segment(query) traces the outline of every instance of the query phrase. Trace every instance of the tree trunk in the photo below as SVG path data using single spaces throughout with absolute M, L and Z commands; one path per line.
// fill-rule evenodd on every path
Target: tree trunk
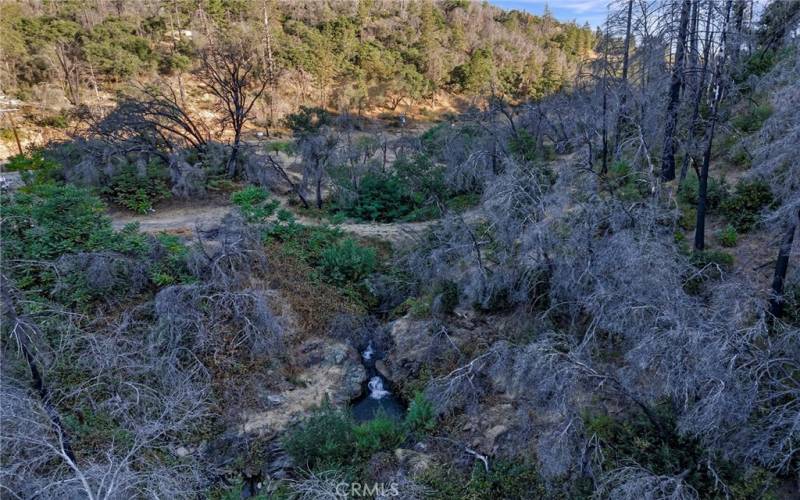
M 602 161 L 601 174 L 605 176 L 608 172 L 608 145 L 607 122 L 607 86 L 608 64 L 608 47 L 610 39 L 608 24 L 607 25 L 604 42 L 603 78 L 602 79 L 603 93 L 602 116 L 603 120 L 602 133 Z
M 676 51 L 671 80 L 669 99 L 667 108 L 663 150 L 661 164 L 661 180 L 668 181 L 675 179 L 675 134 L 677 126 L 677 115 L 684 72 L 684 61 L 685 49 L 691 6 L 691 0 L 683 0 L 681 10 Z
M 227 168 L 228 176 L 232 179 L 236 176 L 238 168 L 237 167 L 237 161 L 240 144 L 240 130 L 236 130 L 232 149 L 227 164 Z
M 719 105 L 724 94 L 723 73 L 726 62 L 726 36 L 730 15 L 732 0 L 728 0 L 721 38 L 721 53 L 715 69 L 714 80 L 715 91 L 710 114 L 710 128 L 708 134 L 699 181 L 698 205 L 694 243 L 695 250 L 700 251 L 704 249 L 705 220 L 707 203 L 707 188 L 711 151 L 719 113 Z
M 51 401 L 49 390 L 39 369 L 31 347 L 29 343 L 31 337 L 27 331 L 15 336 L 31 375 L 32 385 L 40 400 L 49 418 L 53 430 L 61 440 L 64 453 L 69 460 L 76 461 L 69 437 L 64 428 L 58 411 Z M 16 304 L 5 276 L 0 275 L 0 303 L 3 318 L 8 328 L 16 330 L 20 325 L 22 330 L 31 329 L 38 335 L 42 335 L 37 326 L 29 324 L 22 326 L 16 311 Z
M 795 218 L 794 218 L 787 224 L 785 232 L 779 248 L 778 256 L 775 267 L 772 285 L 772 296 L 770 300 L 770 314 L 776 318 L 781 316 L 785 302 L 784 295 L 784 290 L 785 280 L 788 268 L 789 259 L 797 226 L 797 222 L 800 217 L 800 210 Z
M 695 85 L 695 92 L 692 115 L 689 131 L 688 144 L 682 162 L 679 179 L 679 186 L 685 179 L 687 174 L 689 161 L 694 151 L 695 144 L 695 136 L 699 121 L 700 106 L 704 92 L 706 77 L 708 69 L 708 62 L 712 38 L 711 33 L 711 20 L 713 9 L 713 3 L 709 8 L 708 15 L 705 26 L 706 34 L 702 68 L 701 69 L 700 80 Z
M 618 154 L 619 145 L 621 141 L 622 129 L 625 125 L 625 121 L 627 93 L 627 85 L 629 66 L 629 58 L 632 18 L 633 0 L 629 0 L 628 5 L 626 25 L 626 31 L 624 44 L 623 59 L 621 82 L 620 99 L 615 128 L 615 135 L 614 146 L 615 154 Z

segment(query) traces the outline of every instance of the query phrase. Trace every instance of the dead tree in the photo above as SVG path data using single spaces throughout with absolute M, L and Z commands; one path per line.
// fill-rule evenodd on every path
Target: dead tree
M 263 73 L 259 59 L 248 44 L 246 37 L 233 35 L 224 37 L 218 37 L 212 33 L 208 44 L 200 52 L 201 65 L 198 76 L 207 90 L 217 98 L 224 117 L 223 123 L 232 127 L 234 135 L 232 146 L 226 165 L 226 170 L 229 177 L 234 177 L 237 173 L 237 159 L 240 148 L 243 127 L 250 117 L 250 113 L 254 105 L 264 92 L 270 80 Z
M 800 218 L 800 210 L 798 216 L 787 223 L 786 229 L 779 248 L 778 256 L 775 267 L 772 285 L 772 296 L 770 300 L 770 313 L 775 317 L 780 317 L 783 311 L 784 301 L 784 286 L 792 247 L 797 227 L 797 223 Z
M 626 27 L 625 38 L 623 52 L 623 60 L 621 80 L 621 86 L 620 99 L 615 128 L 615 149 L 619 148 L 622 133 L 622 129 L 624 125 L 626 108 L 628 75 L 629 69 L 629 61 L 633 7 L 633 0 L 629 0 L 627 8 Z
M 122 99 L 116 109 L 107 115 L 93 127 L 95 133 L 111 142 L 128 141 L 132 139 L 153 143 L 156 150 L 165 150 L 171 152 L 188 147 L 201 150 L 208 144 L 209 132 L 202 122 L 195 119 L 182 104 L 182 100 L 169 84 L 142 86 L 137 94 L 128 96 Z
M 732 5 L 732 0 L 728 0 L 726 4 L 724 21 L 720 44 L 720 52 L 714 74 L 714 95 L 712 101 L 709 121 L 710 125 L 707 135 L 702 167 L 700 172 L 698 198 L 696 225 L 694 243 L 694 249 L 701 252 L 704 248 L 705 222 L 707 207 L 708 178 L 713 141 L 719 116 L 719 107 L 725 92 L 724 82 L 727 58 L 726 49 L 726 38 Z
M 675 161 L 674 157 L 676 146 L 675 136 L 677 125 L 677 115 L 684 75 L 684 58 L 691 6 L 691 0 L 683 0 L 682 2 L 675 58 L 671 79 L 669 97 L 666 114 L 666 119 L 661 166 L 661 180 L 668 181 L 675 179 Z
M 679 178 L 679 185 L 683 182 L 687 174 L 689 163 L 695 147 L 695 137 L 700 117 L 700 107 L 705 89 L 706 76 L 708 71 L 708 63 L 712 39 L 711 32 L 711 20 L 713 12 L 713 3 L 710 4 L 705 26 L 706 33 L 705 46 L 703 56 L 703 62 L 700 70 L 699 81 L 696 82 L 692 114 L 689 131 L 688 144 L 682 162 Z

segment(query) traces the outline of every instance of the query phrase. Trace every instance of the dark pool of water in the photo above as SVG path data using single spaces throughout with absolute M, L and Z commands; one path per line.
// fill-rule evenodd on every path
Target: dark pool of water
M 375 367 L 375 361 L 382 358 L 383 354 L 370 343 L 362 352 L 362 361 L 367 373 L 367 379 L 362 386 L 362 395 L 351 403 L 351 410 L 355 420 L 361 422 L 374 419 L 376 415 L 383 413 L 391 418 L 399 420 L 404 418 L 406 411 L 406 405 L 402 399 L 398 397 L 396 389 L 391 382 L 384 378 Z

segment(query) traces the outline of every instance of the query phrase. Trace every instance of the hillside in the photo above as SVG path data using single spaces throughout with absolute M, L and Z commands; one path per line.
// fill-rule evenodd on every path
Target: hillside
M 362 115 L 415 118 L 429 121 L 463 108 L 471 101 L 490 92 L 515 100 L 544 95 L 570 83 L 594 48 L 595 36 L 589 28 L 514 11 L 506 12 L 486 4 L 466 2 L 279 2 L 208 1 L 167 3 L 147 0 L 112 3 L 103 1 L 79 2 L 70 0 L 45 4 L 5 1 L 1 4 L 3 69 L 0 86 L 8 97 L 23 100 L 27 111 L 17 118 L 25 144 L 42 144 L 72 130 L 80 119 L 82 105 L 93 109 L 114 104 L 115 94 L 166 79 L 190 106 L 200 105 L 194 73 L 211 30 L 222 30 L 246 42 L 262 65 L 258 79 L 267 81 L 268 89 L 253 108 L 253 124 L 263 131 L 283 127 L 283 118 L 303 105 Z M 15 147 L 9 122 L 1 124 L 7 158 Z

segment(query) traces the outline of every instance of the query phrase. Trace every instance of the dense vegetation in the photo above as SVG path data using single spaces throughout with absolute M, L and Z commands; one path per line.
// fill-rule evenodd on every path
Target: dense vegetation
M 782 498 L 796 495 L 800 409 L 800 273 L 796 236 L 800 220 L 800 114 L 799 0 L 770 2 L 758 10 L 745 1 L 612 2 L 605 25 L 596 34 L 572 24 L 465 2 L 333 2 L 149 1 L 135 2 L 2 2 L 4 85 L 28 103 L 43 103 L 48 84 L 58 82 L 70 104 L 39 121 L 71 133 L 10 158 L 2 170 L 19 172 L 20 184 L 0 186 L 2 336 L 0 340 L 0 489 L 16 498 L 398 498 L 479 499 L 578 498 Z M 472 98 L 463 108 L 416 129 L 374 118 L 368 109 L 437 100 L 444 93 Z M 292 134 L 280 140 L 248 137 L 254 120 Z M 400 412 L 357 413 L 382 397 L 392 396 Z M 170 216 L 196 209 L 197 223 L 170 225 Z
M 174 75 L 189 71 L 198 61 L 197 44 L 212 23 L 251 38 L 260 57 L 269 58 L 267 72 L 274 89 L 268 119 L 275 119 L 275 107 L 285 111 L 292 101 L 355 111 L 377 108 L 392 110 L 435 97 L 439 90 L 466 96 L 484 95 L 491 90 L 516 99 L 544 95 L 569 82 L 579 63 L 594 47 L 594 35 L 589 27 L 556 21 L 548 12 L 543 18 L 516 11 L 506 12 L 488 5 L 466 2 L 377 2 L 373 1 L 312 3 L 271 1 L 267 3 L 214 0 L 173 2 L 167 9 L 155 1 L 119 2 L 115 7 L 103 1 L 88 4 L 69 0 L 37 6 L 5 1 L 2 7 L 3 51 L 6 68 L 3 88 L 23 98 L 43 93 L 48 83 L 58 83 L 71 103 L 77 105 L 91 99 L 90 89 L 152 75 Z M 263 32 L 265 9 L 270 21 L 268 33 Z

